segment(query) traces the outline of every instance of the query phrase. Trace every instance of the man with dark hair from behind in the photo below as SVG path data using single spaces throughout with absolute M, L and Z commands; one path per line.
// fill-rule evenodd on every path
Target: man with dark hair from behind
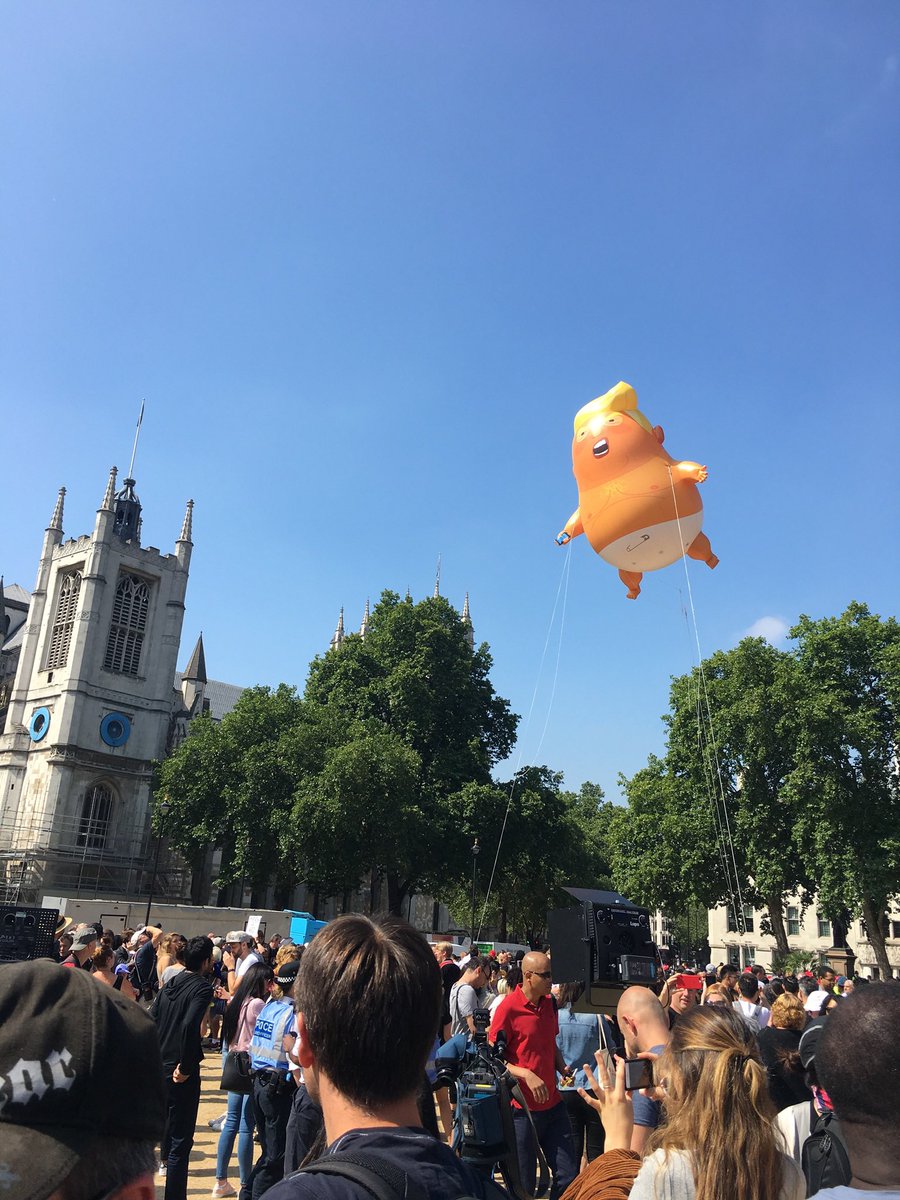
M 760 999 L 759 981 L 756 975 L 748 972 L 741 975 L 738 980 L 739 999 L 733 1003 L 734 1007 L 748 1023 L 757 1032 L 768 1024 L 770 1016 L 769 1010 L 761 1004 Z
M 394 916 L 376 920 L 350 913 L 331 922 L 315 936 L 306 953 L 295 993 L 298 1013 L 296 1050 L 310 1094 L 323 1110 L 327 1148 L 320 1161 L 280 1182 L 267 1193 L 267 1200 L 371 1200 L 371 1191 L 341 1173 L 338 1157 L 352 1156 L 377 1172 L 393 1178 L 399 1196 L 409 1185 L 422 1187 L 432 1200 L 454 1200 L 459 1196 L 497 1197 L 506 1195 L 422 1128 L 417 1102 L 426 1062 L 437 1033 L 442 1007 L 441 973 L 428 943 L 412 926 Z
M 200 1064 L 204 1057 L 201 1046 L 201 1021 L 213 998 L 213 990 L 207 978 L 211 970 L 213 943 L 208 937 L 200 936 L 189 940 L 184 951 L 184 969 L 169 980 L 159 993 L 154 1004 L 153 1015 L 157 1023 L 163 1066 L 163 1079 L 167 1097 L 167 1124 L 164 1142 L 166 1173 L 165 1200 L 186 1200 L 189 1156 L 192 1149 L 200 1096 Z
M 133 1001 L 109 987 L 98 985 L 85 971 L 60 969 L 54 962 L 39 960 L 0 966 L 0 1197 L 6 1200 L 155 1200 L 156 1145 L 162 1134 L 165 1116 L 161 1061 L 154 1023 Z
M 817 1048 L 816 1065 L 818 1079 L 829 1096 L 840 1124 L 852 1168 L 850 1186 L 820 1190 L 816 1195 L 824 1200 L 848 1200 L 852 1197 L 900 1197 L 900 981 L 889 981 L 858 990 L 841 1002 L 825 1023 Z

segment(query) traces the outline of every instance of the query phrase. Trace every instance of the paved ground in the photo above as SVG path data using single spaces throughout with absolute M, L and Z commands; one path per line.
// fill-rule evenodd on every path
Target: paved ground
M 221 1056 L 215 1052 L 206 1050 L 206 1057 L 201 1067 L 201 1094 L 198 1122 L 194 1145 L 191 1155 L 188 1185 L 188 1196 L 193 1200 L 208 1199 L 215 1184 L 216 1152 L 220 1134 L 210 1129 L 207 1123 L 208 1119 L 221 1115 L 226 1109 L 226 1094 L 220 1091 L 218 1086 L 221 1076 Z M 235 1188 L 239 1189 L 236 1146 L 229 1173 L 229 1180 Z M 157 1200 L 162 1200 L 164 1192 L 164 1177 L 157 1175 Z
M 221 1076 L 221 1055 L 213 1051 L 206 1051 L 206 1057 L 201 1066 L 201 1096 L 194 1145 L 191 1155 L 188 1185 L 188 1197 L 192 1200 L 208 1200 L 215 1185 L 216 1156 L 219 1133 L 210 1129 L 207 1123 L 209 1119 L 221 1115 L 226 1110 L 226 1094 L 218 1089 Z M 229 1181 L 235 1189 L 239 1191 L 239 1182 L 236 1147 L 236 1143 L 229 1171 Z M 163 1200 L 165 1179 L 157 1174 L 157 1200 Z M 258 1153 L 257 1145 L 254 1162 Z

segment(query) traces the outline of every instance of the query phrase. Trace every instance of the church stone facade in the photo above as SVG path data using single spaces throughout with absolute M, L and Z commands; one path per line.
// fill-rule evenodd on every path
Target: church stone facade
M 252 891 L 241 882 L 220 891 L 214 886 L 222 851 L 212 845 L 193 877 L 180 857 L 159 845 L 151 826 L 153 766 L 185 740 L 192 720 L 204 712 L 219 721 L 237 702 L 243 688 L 207 678 L 202 635 L 183 673 L 176 672 L 192 549 L 193 500 L 188 502 L 181 530 L 170 553 L 141 545 L 142 509 L 131 477 L 117 491 L 117 471 L 112 468 L 92 533 L 66 540 L 63 528 L 65 491 L 62 487 L 44 536 L 34 591 L 0 582 L 0 904 L 40 904 L 45 897 L 135 899 L 153 894 L 157 901 L 272 906 L 275 885 Z M 298 880 L 290 901 L 295 909 L 313 908 L 326 919 L 342 911 L 382 910 L 386 901 L 379 880 L 373 878 L 363 889 L 337 897 L 319 897 Z M 448 911 L 426 896 L 409 897 L 406 915 L 422 929 L 449 928 Z M 345 636 L 342 611 L 329 651 L 340 652 Z M 474 640 L 467 593 L 462 615 L 470 648 Z M 369 628 L 368 601 L 359 632 L 365 638 Z
M 44 537 L 34 591 L 30 597 L 20 588 L 13 589 L 8 610 L 0 590 L 0 899 L 37 904 L 44 895 L 83 893 L 110 895 L 142 894 L 149 887 L 153 841 L 150 825 L 152 765 L 184 737 L 189 721 L 207 706 L 202 643 L 174 689 L 192 548 L 192 501 L 188 502 L 182 526 L 170 554 L 141 544 L 141 507 L 131 478 L 118 491 L 113 467 L 91 534 L 65 540 L 63 529 L 65 489 L 61 489 Z M 184 895 L 187 883 L 173 866 L 161 886 L 171 895 Z

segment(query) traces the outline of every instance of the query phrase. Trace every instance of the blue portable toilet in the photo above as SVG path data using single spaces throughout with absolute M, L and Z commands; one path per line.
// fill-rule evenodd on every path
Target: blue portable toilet
M 324 927 L 326 922 L 314 918 L 310 913 L 293 910 L 282 910 L 291 915 L 290 930 L 290 936 L 294 943 L 300 945 L 308 943 L 318 931 Z

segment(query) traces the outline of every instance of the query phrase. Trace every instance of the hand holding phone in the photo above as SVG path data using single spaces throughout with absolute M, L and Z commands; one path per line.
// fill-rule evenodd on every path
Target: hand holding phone
M 704 981 L 701 976 L 689 974 L 679 974 L 675 976 L 672 986 L 676 989 L 702 990 Z
M 632 1100 L 626 1091 L 624 1079 L 625 1060 L 618 1058 L 613 1060 L 614 1064 L 610 1070 L 610 1057 L 605 1051 L 596 1051 L 595 1056 L 596 1067 L 593 1071 L 588 1063 L 584 1068 L 590 1090 L 579 1088 L 578 1092 L 584 1101 L 597 1111 L 600 1116 L 606 1135 L 605 1150 L 621 1149 L 626 1150 L 630 1149 L 634 1120 Z
M 653 1061 L 645 1058 L 625 1059 L 624 1066 L 624 1085 L 626 1090 L 634 1091 L 654 1086 Z

